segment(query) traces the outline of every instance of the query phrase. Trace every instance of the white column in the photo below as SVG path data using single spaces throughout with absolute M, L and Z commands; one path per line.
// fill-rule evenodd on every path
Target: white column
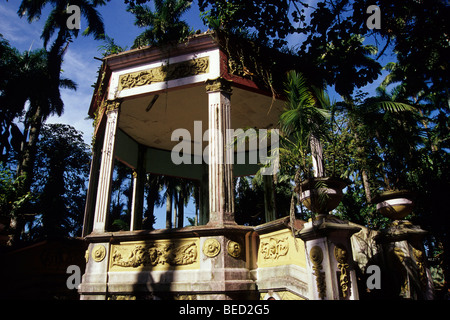
M 234 217 L 233 173 L 233 149 L 230 144 L 231 140 L 231 133 L 226 129 L 231 129 L 231 109 L 230 100 L 232 88 L 229 81 L 222 78 L 218 78 L 213 80 L 208 80 L 206 88 L 208 94 L 209 110 L 209 206 L 210 216 L 208 224 L 213 225 L 222 226 L 226 224 L 235 224 Z
M 131 215 L 130 226 L 130 231 L 132 231 L 136 230 L 135 226 L 136 222 L 136 207 L 137 187 L 137 172 L 135 171 L 133 171 L 132 177 L 133 175 L 132 183 L 133 187 L 132 194 Z
M 100 157 L 101 149 L 98 142 L 96 138 L 92 151 L 92 158 L 90 168 L 89 182 L 86 199 L 85 210 L 83 224 L 82 237 L 87 236 L 92 230 L 94 217 L 93 217 L 95 209 L 95 196 L 97 191 L 101 156 Z
M 109 210 L 111 191 L 111 185 L 114 163 L 114 159 L 115 137 L 117 128 L 120 102 L 119 100 L 107 101 L 107 107 L 106 111 L 107 117 L 102 152 L 102 157 L 101 161 L 95 209 L 94 219 L 93 232 L 104 232 L 107 224 L 107 218 Z
M 131 208 L 131 212 L 130 231 L 139 230 L 142 228 L 143 213 L 144 195 L 144 188 L 146 176 L 145 161 L 145 157 L 146 149 L 143 145 L 139 144 L 138 148 L 137 163 L 137 168 L 133 172 L 133 191 Z

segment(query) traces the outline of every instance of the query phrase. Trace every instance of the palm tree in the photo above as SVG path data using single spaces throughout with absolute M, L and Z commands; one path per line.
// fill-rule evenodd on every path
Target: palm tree
M 68 6 L 75 5 L 79 7 L 81 15 L 87 20 L 88 26 L 83 33 L 83 35 L 93 35 L 95 39 L 103 39 L 105 34 L 103 21 L 99 13 L 97 12 L 96 7 L 104 5 L 111 0 L 22 0 L 18 12 L 19 17 L 26 16 L 29 23 L 35 20 L 40 19 L 43 8 L 47 5 L 51 5 L 53 8 L 48 17 L 41 35 L 45 48 L 53 35 L 58 29 L 58 34 L 55 43 L 57 48 L 61 49 L 66 41 L 70 40 L 72 36 L 78 37 L 79 29 L 69 29 L 67 26 L 67 21 L 70 15 L 67 11 Z
M 301 180 L 311 178 L 311 166 L 314 170 L 314 176 L 319 177 L 324 176 L 323 155 L 321 140 L 327 136 L 327 132 L 328 126 L 325 124 L 330 117 L 330 112 L 325 109 L 329 107 L 329 99 L 324 90 L 311 84 L 302 73 L 298 73 L 295 71 L 290 71 L 287 76 L 287 81 L 285 84 L 285 91 L 287 99 L 285 106 L 285 111 L 281 114 L 279 122 L 281 131 L 280 140 L 281 144 L 280 151 L 280 161 L 289 167 L 293 170 L 295 189 L 291 196 L 290 213 L 292 219 L 295 213 L 295 197 L 296 193 L 300 197 L 302 190 Z
M 12 90 L 4 92 L 6 97 L 13 97 L 5 99 L 8 101 L 13 101 L 16 108 L 25 108 L 25 103 L 28 102 L 29 106 L 24 118 L 24 127 L 21 150 L 18 161 L 17 175 L 20 179 L 19 188 L 19 196 L 23 196 L 29 192 L 33 178 L 33 173 L 37 149 L 37 144 L 42 126 L 46 119 L 53 114 L 61 115 L 63 111 L 63 105 L 60 95 L 59 88 L 64 88 L 76 90 L 77 86 L 72 80 L 61 77 L 56 85 L 58 89 L 56 92 L 49 84 L 52 80 L 48 57 L 48 52 L 43 49 L 27 52 L 20 56 L 16 77 L 9 79 Z M 17 240 L 20 235 L 21 231 L 20 217 L 12 217 L 15 219 L 16 231 L 15 239 Z M 22 89 L 17 93 L 17 88 Z
M 343 112 L 347 115 L 348 123 L 355 147 L 356 147 L 354 157 L 361 173 L 362 180 L 367 202 L 371 203 L 373 187 L 369 181 L 369 177 L 373 177 L 378 173 L 388 189 L 392 188 L 393 184 L 404 184 L 403 177 L 398 174 L 406 168 L 406 163 L 402 163 L 408 158 L 408 164 L 414 149 L 418 142 L 417 120 L 416 108 L 404 102 L 396 101 L 396 95 L 388 94 L 383 86 L 377 89 L 377 96 L 367 98 L 360 102 L 350 100 L 339 104 Z M 394 176 L 396 181 L 391 181 Z
M 15 118 L 19 117 L 22 113 L 25 101 L 20 95 L 22 88 L 15 83 L 12 79 L 16 79 L 20 78 L 19 74 L 19 63 L 21 59 L 21 53 L 16 49 L 11 47 L 8 41 L 0 34 L 0 120 L 0 161 L 8 162 L 10 151 L 12 149 L 17 152 L 19 151 L 22 138 L 22 134 L 17 125 L 13 122 Z
M 70 80 L 61 78 L 61 68 L 63 56 L 72 37 L 78 35 L 79 30 L 67 28 L 67 20 L 69 16 L 66 9 L 70 5 L 77 5 L 80 9 L 80 13 L 88 21 L 88 27 L 82 34 L 87 35 L 93 35 L 97 40 L 104 37 L 104 27 L 101 17 L 95 8 L 100 5 L 105 5 L 108 0 L 22 0 L 17 13 L 21 17 L 26 16 L 29 23 L 40 18 L 43 8 L 47 5 L 52 5 L 53 8 L 48 17 L 41 35 L 45 48 L 53 35 L 58 31 L 56 38 L 48 52 L 43 51 L 39 53 L 40 57 L 39 66 L 36 70 L 37 74 L 31 72 L 27 74 L 33 80 L 28 87 L 31 91 L 26 100 L 30 100 L 30 108 L 27 114 L 27 119 L 25 127 L 25 138 L 29 130 L 29 138 L 28 143 L 24 150 L 21 163 L 19 165 L 18 174 L 25 174 L 24 191 L 29 189 L 31 175 L 33 167 L 35 148 L 42 124 L 49 115 L 56 113 L 59 117 L 62 113 L 64 106 L 59 92 L 60 88 L 76 89 L 76 85 Z
M 154 0 L 155 11 L 153 11 L 148 6 L 138 5 L 130 5 L 127 10 L 135 15 L 136 18 L 135 25 L 139 27 L 146 27 L 147 29 L 139 35 L 137 37 L 134 42 L 133 48 L 149 45 L 165 44 L 173 42 L 178 42 L 184 39 L 191 33 L 188 24 L 184 21 L 181 20 L 181 16 L 190 8 L 192 1 L 186 0 Z
M 18 168 L 18 176 L 24 176 L 23 187 L 24 194 L 28 191 L 31 184 L 36 150 L 36 146 L 42 125 L 49 116 L 55 114 L 59 116 L 63 113 L 63 105 L 60 94 L 59 88 L 63 88 L 76 90 L 77 86 L 72 80 L 64 78 L 59 78 L 57 83 L 53 84 L 59 89 L 55 91 L 53 87 L 49 85 L 54 80 L 50 74 L 50 63 L 48 57 L 49 53 L 42 49 L 30 52 L 26 52 L 22 55 L 20 63 L 20 70 L 18 79 L 11 79 L 18 87 L 22 88 L 21 96 L 23 102 L 29 101 L 29 108 L 25 115 L 24 144 Z
M 147 206 L 146 210 L 144 214 L 143 228 L 151 230 L 155 221 L 154 210 L 155 206 L 161 207 L 163 203 L 163 200 L 160 193 L 161 193 L 163 187 L 162 176 L 154 174 L 149 173 L 146 177 L 146 182 L 145 186 L 146 190 L 146 198 Z
M 63 56 L 67 48 L 73 37 L 78 37 L 79 29 L 69 29 L 67 25 L 67 21 L 70 16 L 67 11 L 68 5 L 77 5 L 80 9 L 80 14 L 88 21 L 88 26 L 83 33 L 83 35 L 93 35 L 95 39 L 103 39 L 105 34 L 103 21 L 96 9 L 97 6 L 105 5 L 108 0 L 22 0 L 18 10 L 18 15 L 22 17 L 26 16 L 29 23 L 35 20 L 40 19 L 43 8 L 47 5 L 51 5 L 53 8 L 48 17 L 41 35 L 46 48 L 52 36 L 57 32 L 57 36 L 50 48 L 47 58 L 48 60 L 47 68 L 48 68 L 47 90 L 54 99 L 52 103 L 57 110 L 63 110 L 63 103 L 59 96 L 59 89 L 61 82 L 60 75 Z M 39 119 L 39 114 L 34 116 Z M 42 114 L 46 117 L 46 113 Z
M 302 173 L 304 178 L 310 178 L 310 168 L 307 164 L 307 155 L 311 152 L 316 176 L 323 176 L 322 153 L 320 139 L 323 139 L 327 134 L 325 125 L 326 121 L 330 116 L 330 112 L 325 109 L 329 107 L 329 99 L 324 90 L 311 85 L 303 74 L 291 70 L 288 74 L 285 92 L 287 96 L 287 102 L 285 106 L 285 110 L 280 117 L 280 128 L 282 132 L 282 141 L 285 147 L 281 149 L 282 155 L 288 156 L 288 161 L 298 168 L 298 179 Z

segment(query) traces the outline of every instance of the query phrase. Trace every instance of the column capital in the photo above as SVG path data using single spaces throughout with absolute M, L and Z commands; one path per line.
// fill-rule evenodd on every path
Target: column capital
M 231 95 L 232 91 L 232 81 L 226 79 L 222 77 L 220 77 L 213 79 L 209 79 L 205 81 L 206 85 L 206 89 L 207 93 L 218 92 L 222 92 L 227 93 Z
M 122 99 L 115 99 L 113 100 L 107 100 L 105 101 L 106 107 L 106 113 L 110 112 L 111 111 L 117 110 L 119 109 L 122 102 Z

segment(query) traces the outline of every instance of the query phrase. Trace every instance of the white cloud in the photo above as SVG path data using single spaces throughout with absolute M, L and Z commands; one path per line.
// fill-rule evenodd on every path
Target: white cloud
M 17 11 L 19 4 L 13 1 L 11 2 L 3 3 L 0 7 L 0 32 L 11 44 L 13 46 L 22 51 L 28 50 L 32 44 L 34 48 L 43 46 L 40 37 L 40 31 L 43 25 L 42 21 L 33 22 L 33 27 L 27 22 L 26 18 L 19 18 Z

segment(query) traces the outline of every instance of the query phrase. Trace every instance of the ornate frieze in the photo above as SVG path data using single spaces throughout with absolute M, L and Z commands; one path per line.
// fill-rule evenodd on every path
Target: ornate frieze
M 165 268 L 192 265 L 198 262 L 198 246 L 196 240 L 179 242 L 165 241 L 149 243 L 144 242 L 140 243 L 117 245 L 113 245 L 112 249 L 111 264 L 110 263 L 112 269 L 119 267 L 122 268 L 148 268 L 152 269 L 158 267 Z
M 348 255 L 347 250 L 344 245 L 338 244 L 337 244 L 334 249 L 334 255 L 338 264 L 338 269 L 340 270 L 339 283 L 340 288 L 343 299 L 347 298 L 348 294 L 349 284 L 349 277 L 348 270 L 349 266 L 348 261 Z
M 121 75 L 119 78 L 119 91 L 166 81 L 207 73 L 209 72 L 209 57 L 203 57 L 185 61 L 166 65 L 142 71 Z
M 288 237 L 279 238 L 279 239 L 271 237 L 269 240 L 265 240 L 261 241 L 261 245 L 260 245 L 262 257 L 265 259 L 273 260 L 277 260 L 278 258 L 282 256 L 286 256 L 289 250 L 289 248 Z
M 326 289 L 325 274 L 322 270 L 323 252 L 320 246 L 313 246 L 310 251 L 310 259 L 312 264 L 312 268 L 314 272 L 314 275 L 316 279 L 316 283 L 317 287 L 318 295 L 320 299 L 324 299 L 326 295 Z

